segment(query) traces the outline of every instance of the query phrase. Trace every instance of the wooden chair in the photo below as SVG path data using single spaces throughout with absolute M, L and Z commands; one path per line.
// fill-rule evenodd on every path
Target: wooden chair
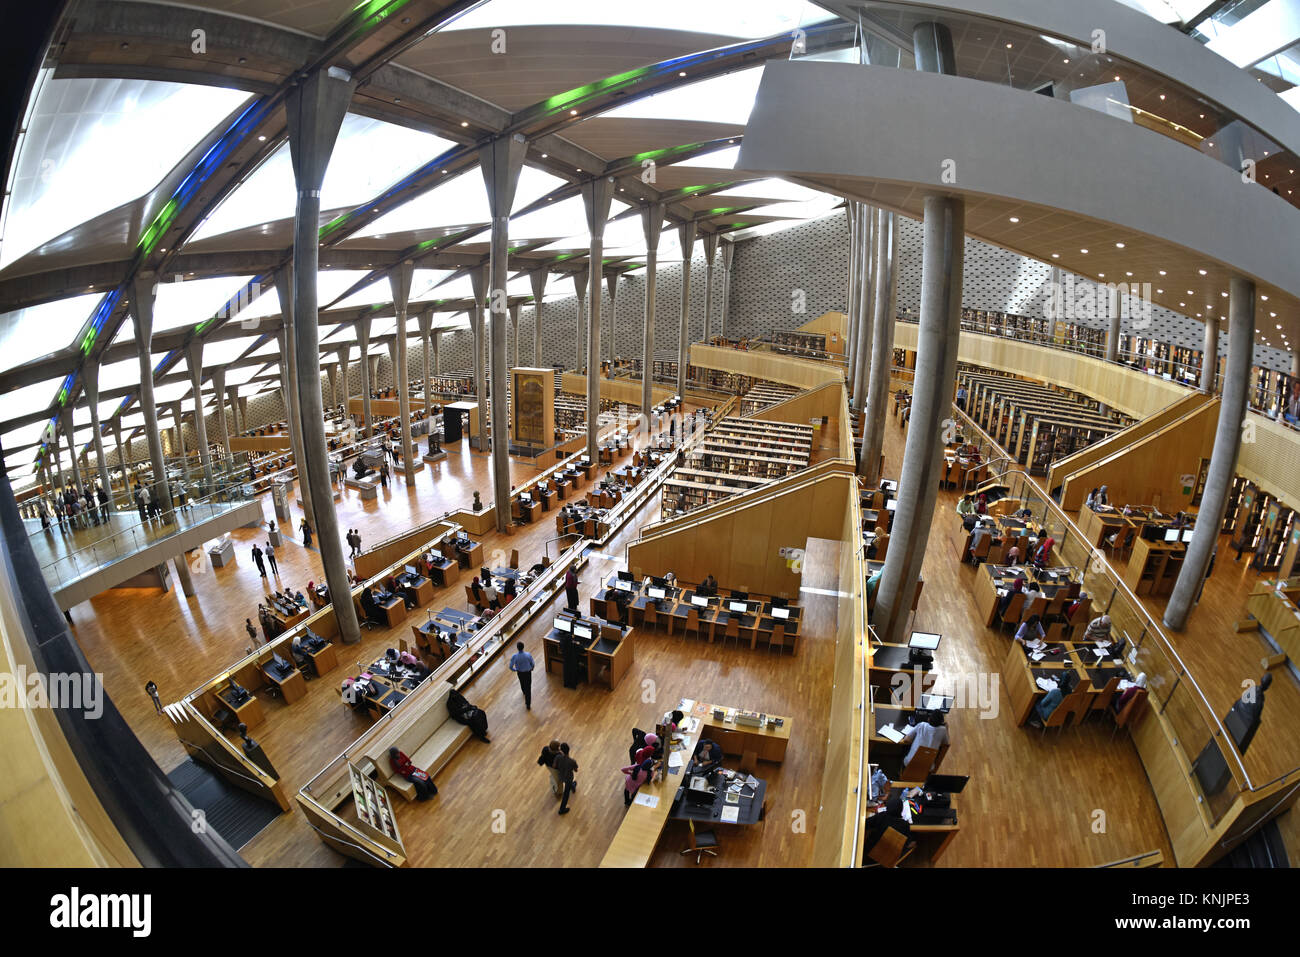
M 982 535 L 978 543 L 972 548 L 971 553 L 973 558 L 977 563 L 987 559 L 992 543 L 992 539 L 991 535 Z
M 688 610 L 685 624 L 682 630 L 682 640 L 684 641 L 688 633 L 694 631 L 698 639 L 700 635 L 700 625 L 698 612 L 697 608 L 693 607 Z
M 470 585 L 466 584 L 464 587 L 466 595 L 467 601 L 471 606 L 475 608 L 478 613 L 482 613 L 484 609 L 485 605 L 483 601 L 476 598 Z
M 1053 727 L 1060 729 L 1064 727 L 1073 711 L 1071 700 L 1075 694 L 1066 696 L 1042 724 L 1042 732 L 1045 736 L 1046 728 Z M 1035 715 L 1037 710 L 1035 705 Z
M 1007 548 L 1006 544 L 1000 540 L 990 545 L 984 560 L 991 564 L 1003 564 Z
M 1139 689 L 1122 709 L 1114 717 L 1115 725 L 1111 736 L 1112 740 L 1116 732 L 1122 728 L 1126 727 L 1140 716 L 1145 706 L 1148 693 L 1146 689 Z
M 512 569 L 519 569 L 519 554 L 517 549 L 512 549 L 511 552 L 509 567 Z
M 935 748 L 919 747 L 913 757 L 901 771 L 900 780 L 907 782 L 924 782 L 933 768 L 938 752 Z
M 1038 615 L 1041 621 L 1045 613 L 1048 601 L 1045 597 L 1040 596 L 1024 609 L 1022 613 L 1022 620 L 1026 620 L 1034 615 Z
M 729 617 L 724 630 L 722 641 L 724 648 L 728 639 L 735 639 L 739 645 L 739 618 L 731 614 Z
M 779 621 L 774 624 L 769 643 L 769 651 L 773 649 L 780 651 L 784 649 L 787 645 L 787 640 L 784 623 Z
M 643 614 L 643 623 L 646 628 L 658 628 L 658 614 L 653 604 L 650 603 L 645 606 Z
M 1001 615 L 1000 627 L 1011 626 L 1016 628 L 1021 620 L 1025 602 L 1025 594 L 1021 592 L 1011 596 L 1007 606 Z
M 758 759 L 756 751 L 746 750 L 743 754 L 738 768 L 740 772 L 757 776 L 758 766 Z
M 893 827 L 885 829 L 875 844 L 866 854 L 872 863 L 864 863 L 864 867 L 877 867 L 896 868 L 911 852 L 912 848 L 907 847 L 907 841 L 904 835 Z
M 1119 676 L 1114 676 L 1107 683 L 1102 690 L 1094 696 L 1085 717 L 1095 713 L 1105 713 L 1109 711 L 1111 702 L 1116 694 L 1120 680 Z

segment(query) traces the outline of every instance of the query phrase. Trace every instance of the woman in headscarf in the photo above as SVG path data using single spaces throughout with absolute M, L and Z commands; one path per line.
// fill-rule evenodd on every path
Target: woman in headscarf
M 1023 577 L 1018 576 L 1012 583 L 1006 594 L 1000 598 L 997 609 L 998 619 L 1002 618 L 1014 595 L 1022 593 L 1024 589 L 1025 581 Z
M 1041 543 L 1035 553 L 1033 561 L 1037 566 L 1044 567 L 1049 563 L 1052 549 L 1055 543 L 1055 539 L 1049 536 Z

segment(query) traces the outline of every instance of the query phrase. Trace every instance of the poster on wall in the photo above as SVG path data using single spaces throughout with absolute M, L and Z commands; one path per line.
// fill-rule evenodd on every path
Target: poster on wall
M 516 406 L 516 440 L 523 445 L 544 446 L 547 438 L 544 434 L 544 407 L 543 384 L 540 376 L 520 374 L 516 378 L 516 385 L 519 391 L 519 396 Z

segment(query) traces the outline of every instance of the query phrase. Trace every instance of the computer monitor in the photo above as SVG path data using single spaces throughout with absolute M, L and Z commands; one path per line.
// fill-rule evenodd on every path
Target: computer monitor
M 743 601 L 748 600 L 748 593 L 743 591 L 731 590 L 730 593 L 731 598 Z
M 924 790 L 929 791 L 936 791 L 946 793 L 961 793 L 969 779 L 969 776 L 934 774 L 929 774 L 925 781 Z
M 729 611 L 741 614 L 747 612 L 748 608 L 747 602 L 744 601 L 728 600 L 727 607 Z
M 928 651 L 936 650 L 941 640 L 941 635 L 932 633 L 913 632 L 909 640 L 908 647 Z
M 574 624 L 572 631 L 575 638 L 586 640 L 592 638 L 592 631 L 589 625 L 581 624 Z
M 1182 542 L 1189 544 L 1191 543 L 1194 529 L 1185 529 L 1182 533 Z
M 691 604 L 698 607 L 708 607 L 708 598 L 697 594 L 691 596 Z
M 777 597 L 773 597 L 771 603 L 774 609 L 787 607 L 788 603 L 788 599 Z
M 1180 537 L 1180 529 L 1166 529 L 1164 533 L 1164 541 L 1167 543 L 1177 542 Z
M 519 497 L 521 504 L 531 504 L 531 495 L 527 493 L 522 493 Z
M 772 617 L 776 619 L 783 620 L 789 619 L 790 610 L 786 607 L 780 606 L 774 606 L 772 609 Z
M 554 626 L 556 630 L 564 632 L 571 632 L 572 628 L 572 622 L 568 619 L 561 617 L 557 617 L 554 622 Z
M 946 713 L 950 711 L 953 703 L 953 698 L 941 695 L 922 693 L 920 700 L 920 708 L 925 711 Z
M 628 571 L 617 571 L 617 579 L 631 583 L 634 581 L 633 575 Z
M 418 577 L 417 569 L 414 566 L 408 565 L 404 566 L 404 570 L 407 575 L 413 577 Z
M 666 598 L 666 589 L 657 585 L 652 585 L 647 588 L 647 593 L 650 598 L 658 600 Z
M 898 499 L 891 499 L 886 502 L 886 509 L 892 512 L 897 510 L 898 504 Z
M 283 658 L 277 653 L 273 653 L 272 657 L 272 661 L 277 669 L 284 671 L 292 670 L 292 666 Z
M 620 579 L 614 582 L 614 588 L 620 591 L 631 592 L 633 589 L 633 585 L 626 581 Z

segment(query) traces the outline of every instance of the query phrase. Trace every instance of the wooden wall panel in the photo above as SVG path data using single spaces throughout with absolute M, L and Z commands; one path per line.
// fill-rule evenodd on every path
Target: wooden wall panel
M 755 378 L 769 380 L 806 389 L 816 388 L 829 382 L 842 382 L 844 378 L 843 370 L 828 363 L 768 352 L 749 351 L 697 344 L 691 347 L 691 364 L 697 367 L 727 371 Z
M 853 458 L 851 427 L 848 417 L 846 390 L 842 383 L 830 382 L 820 387 L 806 391 L 767 408 L 749 417 L 758 420 L 808 425 L 814 419 L 821 420 L 824 416 L 828 420 L 825 426 L 817 426 L 821 430 L 815 434 L 814 445 L 826 445 L 834 442 L 837 458 Z
M 619 377 L 614 379 L 602 378 L 600 388 L 601 398 L 640 408 L 643 382 L 638 378 Z M 565 372 L 562 377 L 562 390 L 567 393 L 585 396 L 587 388 L 587 379 L 585 375 Z M 652 399 L 655 404 L 659 404 L 673 397 L 676 393 L 674 389 L 656 385 L 652 387 Z

